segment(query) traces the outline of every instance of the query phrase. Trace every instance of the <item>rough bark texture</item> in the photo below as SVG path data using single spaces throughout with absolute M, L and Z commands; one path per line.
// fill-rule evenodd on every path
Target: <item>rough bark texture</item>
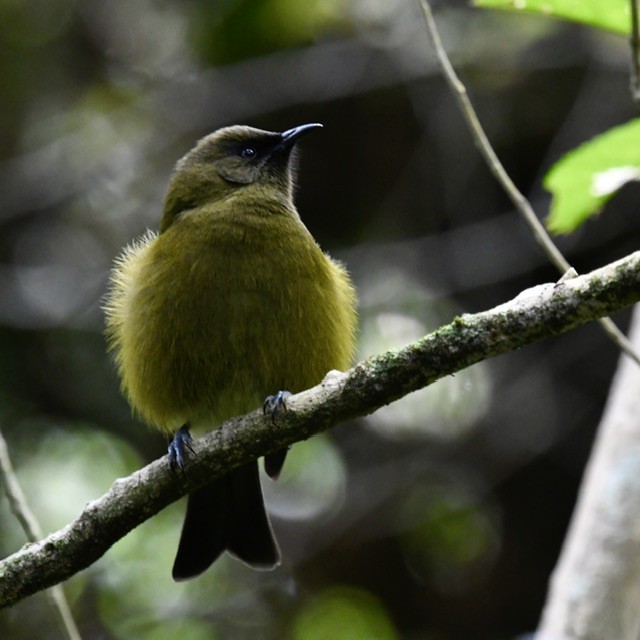
M 640 300 L 640 251 L 586 275 L 528 289 L 513 300 L 488 311 L 456 317 L 450 324 L 403 348 L 366 359 L 345 373 L 332 372 L 316 387 L 292 397 L 287 401 L 288 411 L 280 414 L 276 426 L 259 411 L 229 421 L 194 443 L 195 455 L 189 461 L 189 477 L 172 472 L 166 459 L 156 461 L 126 478 L 117 480 L 105 495 L 87 505 L 77 520 L 39 542 L 27 545 L 0 563 L 0 606 L 8 606 L 40 590 L 64 580 L 93 563 L 130 530 L 191 490 L 239 465 L 325 430 L 342 421 L 371 413 L 381 406 L 477 362 L 543 339 L 566 332 L 600 317 L 611 314 Z

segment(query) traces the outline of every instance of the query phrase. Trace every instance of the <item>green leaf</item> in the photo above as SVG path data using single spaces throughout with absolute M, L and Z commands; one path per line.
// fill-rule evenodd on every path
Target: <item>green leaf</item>
M 474 3 L 476 7 L 509 10 L 533 13 L 555 17 L 596 27 L 624 34 L 630 34 L 630 9 L 629 0 L 475 0 Z
M 640 180 L 640 119 L 635 119 L 623 125 L 618 126 L 581 145 L 564 156 L 549 170 L 543 181 L 544 187 L 553 194 L 550 216 L 547 220 L 547 226 L 553 233 L 566 233 L 574 230 L 587 219 L 600 211 L 606 202 L 625 184 L 634 180 Z

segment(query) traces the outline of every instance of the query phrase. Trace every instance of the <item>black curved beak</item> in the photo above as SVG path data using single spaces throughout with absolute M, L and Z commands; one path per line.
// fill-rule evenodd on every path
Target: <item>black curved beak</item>
M 291 149 L 296 142 L 302 137 L 310 132 L 323 127 L 323 125 L 319 123 L 308 123 L 310 124 L 305 124 L 286 130 L 280 134 L 281 139 L 276 149 L 284 150 Z

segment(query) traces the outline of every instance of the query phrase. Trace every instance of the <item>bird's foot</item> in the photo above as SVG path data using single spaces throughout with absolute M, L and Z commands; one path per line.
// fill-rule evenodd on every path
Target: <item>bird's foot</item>
M 273 423 L 275 424 L 276 415 L 281 411 L 287 411 L 286 401 L 292 394 L 286 390 L 281 390 L 275 394 L 267 397 L 263 404 L 263 414 L 270 414 Z
M 191 446 L 192 437 L 186 424 L 176 431 L 174 436 L 168 448 L 168 457 L 172 469 L 178 468 L 184 472 L 185 467 L 184 462 L 184 452 L 187 448 L 192 454 L 194 452 Z

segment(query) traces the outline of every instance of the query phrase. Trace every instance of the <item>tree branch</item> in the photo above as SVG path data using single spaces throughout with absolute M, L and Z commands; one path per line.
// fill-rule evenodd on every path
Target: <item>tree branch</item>
M 196 455 L 189 461 L 188 476 L 174 474 L 166 459 L 157 460 L 126 478 L 118 479 L 104 496 L 86 505 L 78 519 L 37 543 L 27 545 L 0 563 L 0 607 L 11 605 L 40 590 L 63 581 L 96 561 L 117 541 L 134 528 L 186 493 L 239 465 L 325 430 L 340 422 L 371 413 L 379 407 L 480 361 L 571 330 L 598 318 L 618 311 L 640 300 L 640 251 L 586 275 L 528 289 L 512 300 L 489 311 L 457 317 L 449 324 L 403 348 L 369 358 L 345 373 L 331 372 L 320 385 L 290 398 L 287 402 L 288 409 L 274 425 L 258 411 L 228 421 L 193 444 Z

